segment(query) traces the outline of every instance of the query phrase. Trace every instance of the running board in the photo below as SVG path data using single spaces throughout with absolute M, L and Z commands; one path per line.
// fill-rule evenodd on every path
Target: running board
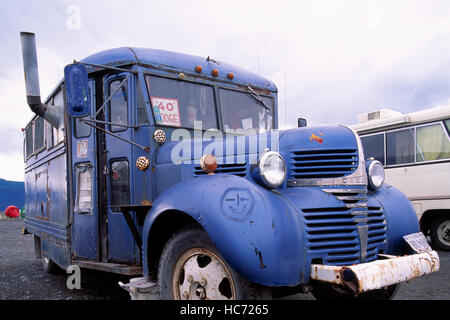
M 72 262 L 82 268 L 85 268 L 98 270 L 113 273 L 125 275 L 143 275 L 143 269 L 141 266 L 121 264 L 117 263 L 98 262 L 92 261 L 76 260 Z

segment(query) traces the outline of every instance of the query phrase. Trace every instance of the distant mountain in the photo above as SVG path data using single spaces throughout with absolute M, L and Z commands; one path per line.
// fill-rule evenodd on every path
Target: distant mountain
M 0 211 L 4 211 L 7 206 L 12 205 L 16 206 L 20 209 L 24 206 L 25 202 L 24 182 L 19 182 L 11 181 L 0 179 Z

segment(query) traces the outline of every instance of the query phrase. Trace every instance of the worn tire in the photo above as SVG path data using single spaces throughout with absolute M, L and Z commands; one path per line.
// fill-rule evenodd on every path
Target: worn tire
M 363 293 L 356 296 L 348 289 L 342 288 L 336 285 L 329 284 L 324 282 L 318 281 L 314 283 L 314 288 L 311 293 L 318 300 L 389 300 L 393 298 L 397 292 L 399 287 L 399 284 L 389 286 L 385 289 L 379 289 Z
M 439 250 L 450 251 L 450 215 L 443 215 L 433 220 L 430 226 L 430 237 L 434 246 Z
M 195 224 L 191 224 L 180 229 L 169 239 L 164 248 L 158 265 L 158 284 L 160 292 L 160 298 L 164 300 L 203 299 L 211 299 L 216 300 L 225 299 L 266 299 L 268 289 L 249 282 L 236 273 L 224 260 L 205 231 Z

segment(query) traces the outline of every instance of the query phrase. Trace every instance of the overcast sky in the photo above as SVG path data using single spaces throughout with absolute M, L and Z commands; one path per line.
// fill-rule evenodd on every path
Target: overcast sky
M 2 1 L 0 3 L 0 146 L 0 178 L 23 182 L 24 170 L 22 150 L 23 137 L 21 130 L 33 115 L 26 104 L 19 32 L 24 31 L 36 32 L 41 88 L 41 95 L 45 98 L 63 76 L 63 67 L 75 59 L 81 59 L 98 51 L 115 47 L 130 46 L 156 48 L 187 53 L 216 59 L 244 67 L 274 81 L 279 91 L 279 115 L 280 127 L 295 127 L 297 117 L 307 118 L 309 125 L 330 124 L 355 124 L 358 114 L 382 108 L 388 108 L 405 113 L 450 103 L 450 0 L 398 0 L 382 1 L 358 0 L 324 1 L 210 0 L 206 1 L 178 0 L 116 1 L 38 0 Z

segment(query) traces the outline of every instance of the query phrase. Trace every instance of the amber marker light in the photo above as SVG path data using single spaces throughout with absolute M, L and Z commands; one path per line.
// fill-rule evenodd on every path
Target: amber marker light
M 217 160 L 215 156 L 211 154 L 206 154 L 208 155 L 203 155 L 200 160 L 200 165 L 202 169 L 205 173 L 212 174 L 217 168 Z
M 211 73 L 214 77 L 217 77 L 219 73 L 218 69 L 213 69 Z
M 230 72 L 230 73 L 227 74 L 227 78 L 230 80 L 232 80 L 234 78 L 234 74 Z
M 201 73 L 202 71 L 202 66 L 201 65 L 197 65 L 195 68 L 195 70 L 197 73 Z

